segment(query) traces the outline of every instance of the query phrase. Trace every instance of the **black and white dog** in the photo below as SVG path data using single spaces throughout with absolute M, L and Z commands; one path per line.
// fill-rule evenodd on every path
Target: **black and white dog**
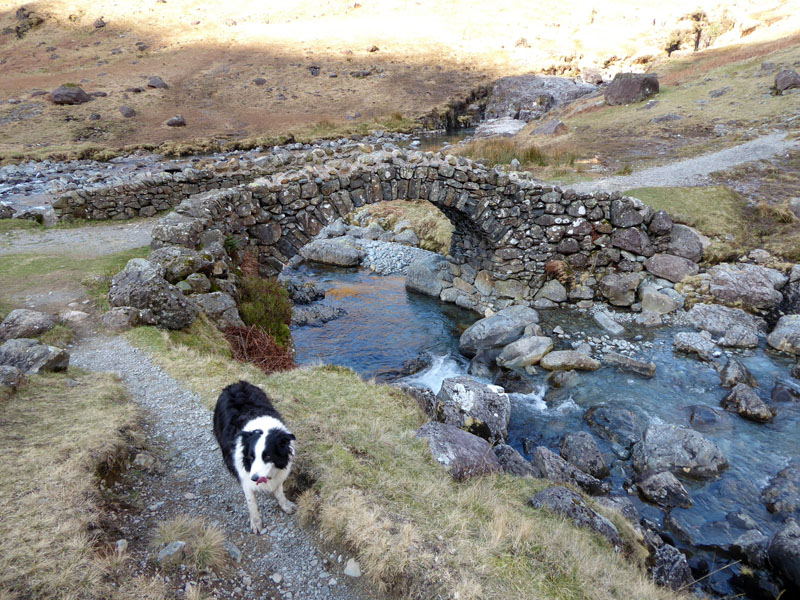
M 264 392 L 259 388 L 244 381 L 225 387 L 219 397 L 214 412 L 214 434 L 219 444 L 225 464 L 233 475 L 238 478 L 244 493 L 250 517 L 250 527 L 257 535 L 263 527 L 255 496 L 255 490 L 270 492 L 274 495 L 283 511 L 291 515 L 297 506 L 284 496 L 283 484 L 289 474 L 294 454 L 294 436 L 288 429 Z

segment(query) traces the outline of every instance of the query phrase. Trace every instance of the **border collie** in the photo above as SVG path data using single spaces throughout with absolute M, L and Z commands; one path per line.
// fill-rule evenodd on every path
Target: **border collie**
M 259 388 L 245 381 L 240 381 L 225 388 L 220 395 L 215 408 L 213 428 L 227 468 L 240 482 L 246 499 L 252 531 L 257 534 L 262 530 L 262 523 L 255 495 L 256 490 L 273 493 L 282 510 L 288 514 L 294 512 L 296 505 L 286 498 L 283 491 L 283 484 L 289 474 L 292 464 L 295 437 L 288 429 L 264 392 Z

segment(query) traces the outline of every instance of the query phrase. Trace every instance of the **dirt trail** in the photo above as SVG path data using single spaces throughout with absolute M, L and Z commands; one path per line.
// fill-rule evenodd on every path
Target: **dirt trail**
M 626 190 L 641 187 L 666 187 L 707 185 L 711 182 L 708 175 L 714 172 L 721 171 L 749 162 L 765 159 L 800 146 L 800 140 L 787 139 L 787 133 L 777 132 L 734 147 L 695 157 L 677 161 L 661 166 L 644 169 L 630 175 L 610 177 L 605 179 L 562 186 L 580 193 L 599 191 L 609 192 Z
M 148 526 L 180 514 L 202 516 L 221 527 L 227 539 L 241 551 L 241 562 L 221 583 L 239 597 L 254 598 L 361 600 L 373 596 L 357 588 L 365 583 L 342 575 L 347 556 L 341 561 L 324 556 L 314 545 L 308 533 L 299 526 L 296 517 L 285 515 L 271 496 L 259 495 L 259 505 L 265 529 L 261 537 L 249 533 L 248 516 L 241 488 L 226 470 L 212 432 L 212 415 L 197 395 L 185 389 L 159 367 L 145 354 L 120 337 L 93 336 L 80 341 L 71 351 L 71 365 L 87 370 L 112 372 L 122 378 L 134 401 L 146 411 L 148 439 L 162 441 L 163 474 L 144 484 L 139 502 L 148 507 L 143 514 Z M 132 543 L 139 543 L 146 534 L 137 536 L 136 527 L 120 531 Z

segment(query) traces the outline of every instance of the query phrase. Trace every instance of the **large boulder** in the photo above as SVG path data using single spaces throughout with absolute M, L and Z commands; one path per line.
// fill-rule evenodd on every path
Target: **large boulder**
M 623 73 L 617 73 L 614 78 L 607 87 L 605 93 L 605 100 L 608 105 L 619 105 L 639 102 L 653 96 L 659 92 L 659 84 L 657 75 L 653 74 Z
M 332 240 L 326 239 L 315 240 L 300 249 L 300 253 L 303 258 L 310 261 L 329 265 L 346 267 L 359 266 L 367 254 L 362 248 L 354 246 L 352 238 L 345 237 Z
M 685 258 L 695 263 L 700 262 L 703 256 L 703 245 L 701 235 L 694 229 L 685 225 L 675 224 L 672 228 L 670 234 L 670 241 L 667 248 L 667 253 L 673 255 Z
M 712 442 L 696 431 L 673 425 L 660 423 L 649 425 L 640 441 L 633 445 L 634 468 L 640 472 L 651 470 L 659 472 L 668 471 L 684 476 L 699 479 L 713 478 L 728 466 L 728 461 L 720 449 Z
M 693 505 L 691 499 L 685 488 L 675 476 L 669 471 L 656 472 L 647 471 L 636 477 L 636 484 L 642 496 L 649 501 L 669 509 L 675 507 L 689 508 Z
M 780 471 L 770 479 L 768 485 L 762 492 L 762 498 L 769 512 L 783 516 L 800 515 L 800 462 L 795 461 Z
M 584 419 L 596 433 L 618 447 L 615 451 L 618 455 L 623 454 L 620 449 L 627 451 L 640 439 L 647 425 L 640 417 L 630 410 L 621 406 L 603 405 L 597 405 L 588 409 L 584 415 Z
M 25 338 L 7 340 L 0 348 L 0 365 L 15 367 L 27 375 L 37 374 L 41 372 L 52 372 L 65 371 L 68 367 L 70 355 L 66 350 L 43 344 L 37 340 Z
M 217 327 L 221 329 L 225 329 L 231 327 L 245 327 L 244 323 L 239 315 L 235 300 L 228 294 L 221 292 L 211 292 L 213 293 L 199 294 L 190 297 L 191 301 L 214 322 Z
M 769 543 L 767 551 L 770 563 L 788 582 L 796 588 L 800 588 L 800 526 L 796 521 L 791 520 L 773 536 Z
M 161 265 L 165 272 L 164 278 L 171 283 L 176 283 L 195 273 L 202 272 L 209 272 L 216 261 L 213 253 L 206 251 L 197 251 L 181 246 L 172 245 L 153 250 L 148 259 L 151 263 Z
M 617 549 L 621 548 L 621 539 L 615 526 L 607 519 L 590 508 L 580 494 L 561 486 L 555 486 L 546 489 L 533 496 L 529 503 L 533 508 L 550 510 L 569 519 L 577 526 L 590 529 L 603 536 Z
M 577 468 L 544 446 L 538 446 L 533 453 L 532 463 L 537 471 L 539 477 L 558 483 L 566 483 L 574 485 L 593 495 L 608 494 L 610 487 L 591 475 Z
M 638 209 L 641 203 L 638 199 L 635 200 L 630 197 L 623 197 L 612 201 L 610 211 L 610 219 L 611 223 L 614 227 L 627 228 L 640 225 L 644 220 L 644 216 Z
M 432 254 L 417 260 L 409 265 L 406 276 L 405 287 L 409 290 L 438 298 L 443 286 L 440 274 L 447 266 L 447 261 L 443 256 L 436 254 Z
M 758 336 L 766 330 L 766 323 L 762 318 L 754 316 L 738 308 L 732 308 L 715 304 L 696 304 L 687 312 L 687 317 L 694 327 L 707 331 L 715 336 L 720 337 L 719 344 L 731 347 L 756 347 L 758 343 Z
M 769 406 L 760 398 L 753 388 L 745 383 L 738 383 L 733 388 L 730 394 L 722 400 L 721 406 L 728 411 L 737 413 L 744 418 L 754 421 L 764 423 L 772 420 L 777 412 Z
M 641 302 L 643 311 L 659 315 L 667 314 L 677 310 L 680 306 L 679 302 L 669 295 L 650 289 L 648 289 L 641 293 Z
M 581 352 L 575 351 L 554 351 L 547 354 L 541 359 L 539 363 L 544 369 L 551 370 L 598 370 L 602 363 Z
M 690 586 L 694 580 L 685 555 L 672 545 L 664 544 L 656 549 L 653 557 L 654 563 L 651 569 L 651 575 L 655 583 L 662 586 L 677 590 Z
M 602 479 L 610 475 L 610 471 L 594 437 L 586 432 L 572 432 L 565 435 L 560 442 L 559 451 L 561 457 L 584 472 L 597 479 Z
M 788 278 L 777 270 L 751 264 L 720 264 L 709 269 L 708 273 L 711 277 L 709 288 L 710 294 L 720 302 L 731 305 L 739 305 L 747 309 L 762 309 L 767 310 L 776 306 L 780 303 L 783 297 L 778 290 L 786 284 Z
M 636 296 L 636 292 L 644 276 L 640 273 L 611 273 L 603 278 L 599 284 L 599 289 L 601 293 L 612 305 L 619 306 L 629 306 L 635 302 Z
M 187 300 L 179 289 L 164 279 L 164 268 L 141 258 L 130 260 L 123 271 L 114 276 L 108 296 L 111 306 L 130 306 L 148 312 L 157 325 L 171 329 L 181 329 L 191 324 L 197 318 L 197 310 L 193 304 Z
M 789 69 L 784 69 L 777 73 L 775 77 L 774 86 L 779 93 L 793 88 L 800 88 L 800 75 L 797 71 Z
M 485 439 L 493 444 L 505 441 L 507 437 L 507 430 L 510 418 L 510 400 L 500 387 L 482 384 L 468 377 L 455 377 L 444 380 L 436 398 L 436 412 L 438 421 L 458 427 Z
M 644 264 L 647 271 L 657 277 L 665 279 L 675 283 L 679 282 L 688 276 L 694 275 L 698 273 L 699 269 L 698 265 L 688 259 L 670 254 L 660 253 L 652 256 L 646 260 Z
M 521 477 L 535 477 L 537 474 L 536 470 L 531 463 L 524 458 L 516 449 L 506 444 L 498 444 L 492 448 L 495 454 L 502 465 L 505 473 Z
M 646 233 L 640 229 L 635 227 L 618 229 L 613 232 L 611 238 L 611 242 L 612 246 L 638 255 L 647 256 L 653 256 L 654 250 Z
M 722 387 L 732 388 L 738 384 L 746 384 L 755 387 L 757 383 L 755 378 L 741 361 L 734 357 L 729 357 L 725 365 L 719 370 L 720 379 Z
M 92 98 L 80 87 L 73 84 L 66 84 L 58 87 L 51 91 L 49 95 L 50 100 L 55 104 L 62 105 L 75 105 L 89 102 Z
M 50 315 L 36 311 L 24 309 L 17 309 L 10 312 L 0 325 L 0 342 L 15 338 L 30 338 L 38 336 L 52 329 L 58 322 L 56 318 Z
M 520 338 L 528 325 L 538 323 L 539 315 L 534 309 L 521 305 L 515 305 L 504 309 L 489 317 L 479 320 L 464 331 L 459 340 L 459 351 L 466 356 L 473 357 L 482 348 L 491 348 L 505 346 Z
M 417 432 L 416 437 L 427 440 L 433 457 L 438 462 L 446 467 L 451 476 L 460 481 L 475 476 L 485 475 L 503 472 L 503 467 L 487 441 L 454 426 L 436 422 L 429 422 L 421 427 Z
M 775 328 L 767 337 L 768 344 L 777 350 L 800 356 L 800 315 L 787 315 L 780 318 Z
M 540 336 L 526 336 L 504 347 L 502 351 L 496 360 L 497 365 L 510 369 L 520 369 L 530 365 L 538 364 L 545 355 L 552 350 L 553 346 L 552 338 Z

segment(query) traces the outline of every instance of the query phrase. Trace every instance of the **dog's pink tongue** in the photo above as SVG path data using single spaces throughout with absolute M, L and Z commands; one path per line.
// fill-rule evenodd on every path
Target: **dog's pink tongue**
M 268 482 L 268 478 L 266 477 L 260 477 L 257 481 L 257 485 L 262 483 L 266 483 Z

